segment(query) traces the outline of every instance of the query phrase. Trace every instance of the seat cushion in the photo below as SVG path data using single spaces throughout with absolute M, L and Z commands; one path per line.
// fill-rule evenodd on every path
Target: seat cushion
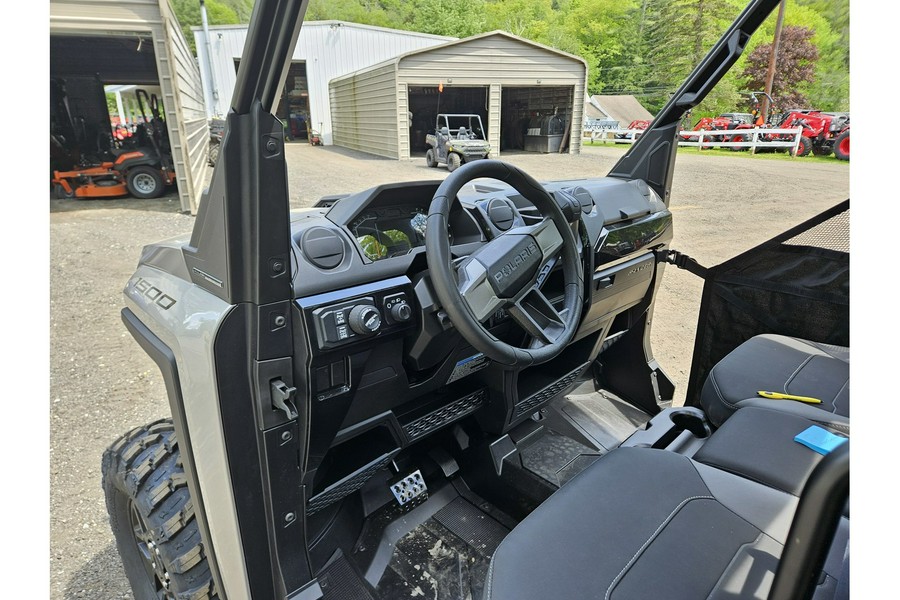
M 815 424 L 808 419 L 776 410 L 751 406 L 738 410 L 709 438 L 692 458 L 697 461 L 741 476 L 799 497 L 807 478 L 824 456 L 793 440 L 795 436 Z
M 619 600 L 662 598 L 673 600 L 767 598 L 798 500 L 793 496 L 666 451 L 643 448 L 619 448 L 602 457 L 551 496 L 508 535 L 493 556 L 485 586 L 484 600 L 610 599 Z M 831 599 L 847 546 L 849 522 L 843 519 L 836 535 L 818 590 Z
M 796 503 L 797 498 L 694 462 L 679 454 L 644 448 L 620 448 L 601 458 L 554 494 L 510 533 L 493 556 L 485 588 L 485 600 L 529 600 L 597 598 L 705 598 L 722 585 L 734 592 L 735 578 L 727 575 L 728 570 L 752 568 L 757 573 L 774 573 Z
M 740 345 L 712 368 L 701 392 L 701 403 L 712 424 L 720 425 L 739 408 L 746 406 L 766 407 L 797 415 L 849 433 L 849 348 L 818 343 L 780 335 L 765 334 L 754 337 Z M 770 391 L 822 399 L 822 404 L 811 404 L 790 400 L 773 400 L 759 397 L 757 391 Z

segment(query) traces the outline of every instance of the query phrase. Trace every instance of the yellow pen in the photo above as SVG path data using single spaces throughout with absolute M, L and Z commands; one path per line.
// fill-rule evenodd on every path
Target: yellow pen
M 816 398 L 769 391 L 757 391 L 758 395 L 764 398 L 773 399 L 793 400 L 796 401 L 813 404 L 821 404 L 822 400 Z

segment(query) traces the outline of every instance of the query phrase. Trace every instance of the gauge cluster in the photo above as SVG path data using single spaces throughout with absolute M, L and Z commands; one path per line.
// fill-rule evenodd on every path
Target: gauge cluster
M 409 204 L 366 209 L 350 222 L 348 229 L 365 257 L 372 261 L 376 261 L 407 254 L 413 249 L 424 246 L 427 224 L 427 207 L 421 205 Z

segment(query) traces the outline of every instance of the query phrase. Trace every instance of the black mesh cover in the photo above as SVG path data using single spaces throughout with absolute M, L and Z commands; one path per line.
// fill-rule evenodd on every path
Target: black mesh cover
M 849 297 L 850 285 L 849 266 L 849 199 L 802 224 L 724 263 L 709 269 L 703 290 L 686 404 L 698 407 L 700 391 L 710 369 L 734 348 L 753 336 L 764 333 L 774 333 L 843 346 L 849 346 Z

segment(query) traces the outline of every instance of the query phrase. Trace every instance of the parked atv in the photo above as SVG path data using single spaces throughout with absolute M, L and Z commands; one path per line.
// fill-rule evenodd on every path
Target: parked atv
M 453 172 L 461 165 L 474 160 L 488 158 L 491 148 L 490 144 L 485 140 L 484 130 L 480 116 L 476 114 L 438 114 L 435 131 L 426 136 L 426 143 L 429 147 L 425 154 L 426 166 L 433 168 L 445 163 L 449 171 Z

